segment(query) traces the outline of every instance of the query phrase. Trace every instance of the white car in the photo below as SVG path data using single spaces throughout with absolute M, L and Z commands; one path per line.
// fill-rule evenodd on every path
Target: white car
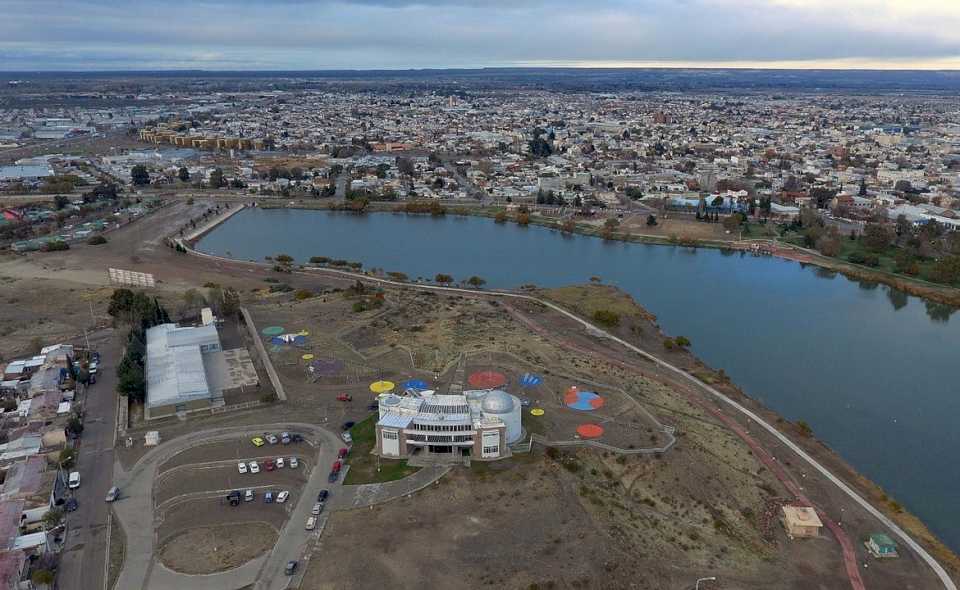
M 246 474 L 248 471 L 247 465 L 243 462 L 239 462 L 237 465 L 238 470 L 240 474 Z
M 80 476 L 79 472 L 75 471 L 69 474 L 68 483 L 68 489 L 76 489 L 80 487 Z
M 277 495 L 276 502 L 281 504 L 286 502 L 290 495 L 289 491 L 283 490 L 285 491 L 282 491 Z
M 299 467 L 299 463 L 297 458 L 292 456 L 289 460 L 289 467 L 292 468 L 297 468 Z
M 277 468 L 284 468 L 285 466 L 285 460 L 283 457 L 279 457 L 278 459 L 277 457 L 276 464 L 275 462 Z
M 323 504 L 318 502 L 313 505 L 311 512 L 312 515 L 319 515 L 321 512 L 323 508 Z
M 266 434 L 265 437 L 268 443 L 272 445 L 277 444 L 278 440 L 278 439 L 275 435 L 271 434 Z
M 314 530 L 316 526 L 316 521 L 317 521 L 316 517 L 312 516 L 310 516 L 307 520 L 305 526 L 305 530 Z
M 252 461 L 250 462 L 249 463 L 249 469 L 250 473 L 256 474 L 260 472 L 260 468 L 257 462 L 256 461 Z

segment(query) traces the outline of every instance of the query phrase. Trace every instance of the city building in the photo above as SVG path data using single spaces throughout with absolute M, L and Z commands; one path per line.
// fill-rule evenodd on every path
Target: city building
M 215 324 L 196 327 L 180 327 L 174 324 L 161 324 L 147 330 L 146 382 L 147 386 L 145 410 L 145 418 L 152 419 L 179 413 L 205 409 L 223 403 L 222 392 L 213 390 L 210 385 L 207 372 L 211 354 L 222 350 Z
M 521 415 L 521 403 L 517 398 L 501 390 L 465 391 L 462 395 L 437 395 L 430 391 L 412 392 L 404 396 L 385 394 L 379 397 L 379 419 L 376 425 L 376 451 L 381 457 L 402 458 L 418 454 L 460 457 L 468 456 L 473 459 L 494 460 L 510 456 L 509 446 L 522 438 Z

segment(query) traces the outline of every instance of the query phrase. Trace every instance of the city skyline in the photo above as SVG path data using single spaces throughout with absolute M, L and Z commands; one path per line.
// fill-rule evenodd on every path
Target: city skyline
M 303 0 L 261 1 L 175 0 L 161 4 L 145 1 L 89 0 L 71 4 L 68 12 L 58 0 L 4 1 L 6 16 L 0 28 L 0 71 L 165 69 L 282 70 L 445 68 L 549 66 L 578 67 L 702 67 L 872 69 L 959 69 L 960 61 L 960 5 L 948 1 L 790 0 L 605 0 L 590 3 L 523 0 L 509 3 L 498 0 L 477 8 L 459 0 L 347 0 L 340 2 Z

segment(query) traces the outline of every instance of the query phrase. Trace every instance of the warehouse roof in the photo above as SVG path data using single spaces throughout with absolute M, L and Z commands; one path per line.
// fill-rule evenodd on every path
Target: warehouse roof
M 179 327 L 174 324 L 164 324 L 147 329 L 147 360 L 146 364 L 147 402 L 148 407 L 154 407 L 178 404 L 209 397 L 210 391 L 204 368 L 203 347 L 214 346 L 219 349 L 219 340 L 215 326 L 189 327 Z

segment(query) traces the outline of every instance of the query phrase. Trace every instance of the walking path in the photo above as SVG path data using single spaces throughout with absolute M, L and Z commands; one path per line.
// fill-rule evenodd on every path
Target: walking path
M 321 268 L 304 271 L 308 273 L 321 273 L 390 286 L 442 292 L 530 301 L 544 306 L 575 322 L 587 330 L 610 340 L 654 363 L 660 368 L 671 372 L 754 422 L 788 448 L 898 537 L 926 563 L 940 580 L 945 590 L 957 590 L 957 586 L 940 563 L 905 531 L 809 454 L 757 414 L 724 394 L 681 369 L 598 327 L 553 303 L 533 296 L 505 291 L 493 290 L 482 291 L 463 288 L 400 282 L 347 271 Z M 237 264 L 247 264 L 260 266 L 260 263 L 247 263 L 199 252 L 184 244 L 191 253 L 208 259 Z M 845 564 L 849 572 L 856 564 L 851 562 L 855 557 L 844 547 Z M 856 589 L 860 571 L 857 567 L 857 576 L 851 579 L 851 585 Z

